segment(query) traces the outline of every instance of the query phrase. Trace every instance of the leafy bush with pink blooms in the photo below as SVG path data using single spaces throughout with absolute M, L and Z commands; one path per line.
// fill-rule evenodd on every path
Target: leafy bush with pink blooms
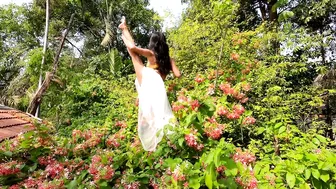
M 134 88 L 134 75 L 126 78 L 98 78 L 81 73 L 75 76 L 82 79 L 68 84 L 64 93 L 60 94 L 64 100 L 60 114 L 65 123 L 45 123 L 37 126 L 37 130 L 21 134 L 16 138 L 2 142 L 0 146 L 0 184 L 5 188 L 124 188 L 132 189 L 145 188 L 230 188 L 259 189 L 278 188 L 336 188 L 336 163 L 335 144 L 326 136 L 324 122 L 319 119 L 320 107 L 323 101 L 319 95 L 322 91 L 304 82 L 296 83 L 292 80 L 307 73 L 307 67 L 303 63 L 288 60 L 280 54 L 272 54 L 272 40 L 284 36 L 281 32 L 268 31 L 267 26 L 261 26 L 252 31 L 240 32 L 233 23 L 234 17 L 232 13 L 238 8 L 229 1 L 211 1 L 208 6 L 198 7 L 197 3 L 192 5 L 188 10 L 203 12 L 202 18 L 187 15 L 179 27 L 170 31 L 168 39 L 172 46 L 171 51 L 183 73 L 183 78 L 173 80 L 168 77 L 166 83 L 168 95 L 175 117 L 178 122 L 177 126 L 167 125 L 164 130 L 165 135 L 154 152 L 144 152 L 137 134 L 137 110 L 136 94 L 131 92 Z M 59 120 L 56 114 L 49 120 Z M 205 16 L 210 12 L 211 18 Z M 303 118 L 310 120 L 304 123 Z

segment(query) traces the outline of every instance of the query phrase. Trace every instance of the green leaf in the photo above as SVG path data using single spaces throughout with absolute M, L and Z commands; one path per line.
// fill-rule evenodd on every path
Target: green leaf
M 265 128 L 263 127 L 259 127 L 256 132 L 257 136 L 258 135 L 262 134 L 265 130 Z
M 205 100 L 204 103 L 209 109 L 209 111 L 215 111 L 216 110 L 216 106 L 215 105 L 212 101 L 208 99 L 209 100 Z
M 105 181 L 104 181 L 100 183 L 99 186 L 100 189 L 106 189 L 111 188 L 107 185 L 109 184 Z
M 12 156 L 13 153 L 9 151 L 5 151 L 7 152 L 3 152 L 4 155 L 9 157 L 13 157 Z
M 320 145 L 320 141 L 316 138 L 313 138 L 312 141 L 313 143 L 319 146 Z
M 309 184 L 305 183 L 304 183 L 300 185 L 300 189 L 310 189 L 310 188 Z
M 213 179 L 215 175 L 214 174 L 214 165 L 212 162 L 212 165 L 211 163 L 209 167 L 208 165 L 205 175 L 205 182 L 206 186 L 210 189 L 212 189 L 213 185 Z
M 274 127 L 274 129 L 276 129 L 280 128 L 280 126 L 284 125 L 280 122 L 281 123 L 277 123 Z
M 323 170 L 327 171 L 330 170 L 334 167 L 332 163 L 328 162 L 325 162 L 324 166 L 323 164 L 322 170 Z
M 204 119 L 201 113 L 199 112 L 197 112 L 197 118 L 199 121 L 199 122 L 203 123 L 204 121 Z
M 198 179 L 198 177 L 193 177 L 189 179 L 189 187 L 195 189 L 199 189 L 200 187 L 200 183 Z
M 33 166 L 29 168 L 29 172 L 34 172 L 35 171 L 37 167 L 37 163 L 36 164 L 35 162 Z
M 72 180 L 67 186 L 67 188 L 72 189 L 76 189 L 78 184 L 76 179 Z
M 320 172 L 316 169 L 312 169 L 312 173 L 313 177 L 315 177 L 317 179 L 321 178 L 320 177 Z
M 238 169 L 236 164 L 232 159 L 228 159 L 225 165 L 228 168 L 225 171 L 225 175 L 230 176 L 236 176 L 238 173 Z
M 287 182 L 289 187 L 292 188 L 295 186 L 295 182 L 296 180 L 295 175 L 289 172 L 287 172 L 286 176 L 286 180 Z
M 308 180 L 310 178 L 311 174 L 311 170 L 310 169 L 306 169 L 304 175 L 305 175 L 305 179 Z
M 179 137 L 178 142 L 181 148 L 182 147 L 183 147 L 184 138 L 180 138 Z
M 207 158 L 205 162 L 207 164 L 209 164 L 213 162 L 214 158 L 214 151 L 211 151 L 207 156 Z
M 280 134 L 282 134 L 286 129 L 285 125 L 284 127 L 283 125 L 281 128 L 280 126 L 279 133 Z
M 220 155 L 221 149 L 217 148 L 214 154 L 214 162 L 216 167 L 218 167 L 220 164 Z
M 327 174 L 323 174 L 320 176 L 321 180 L 324 180 L 322 181 L 327 182 L 330 178 L 329 174 L 325 173 Z
M 284 21 L 294 16 L 294 13 L 291 11 L 284 11 L 279 15 L 279 19 L 277 20 L 281 21 L 279 22 Z
M 193 113 L 188 115 L 186 119 L 186 124 L 187 126 L 191 125 L 191 124 L 196 118 L 196 114 L 194 111 Z
M 324 137 L 320 135 L 316 135 L 316 137 L 320 142 L 325 143 L 327 142 L 327 139 Z

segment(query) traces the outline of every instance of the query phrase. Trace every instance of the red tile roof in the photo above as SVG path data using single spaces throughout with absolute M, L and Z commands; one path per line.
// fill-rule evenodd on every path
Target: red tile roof
M 33 124 L 33 120 L 31 116 L 23 112 L 4 106 L 0 105 L 0 141 L 17 136 L 20 133 L 29 131 L 35 129 L 35 126 Z

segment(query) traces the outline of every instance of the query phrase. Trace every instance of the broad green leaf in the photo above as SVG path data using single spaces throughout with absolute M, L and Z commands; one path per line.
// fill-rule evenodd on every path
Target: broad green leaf
M 211 151 L 208 155 L 206 160 L 205 163 L 208 164 L 212 163 L 214 159 L 214 151 Z
M 280 126 L 284 125 L 280 122 L 281 123 L 277 123 L 274 127 L 274 129 L 276 129 L 280 128 Z
M 182 147 L 183 147 L 184 138 L 180 138 L 179 137 L 178 142 L 181 148 Z
M 284 127 L 283 125 L 281 128 L 280 126 L 279 133 L 280 134 L 282 134 L 286 129 L 285 125 Z
M 307 168 L 307 170 L 306 168 L 304 175 L 305 173 L 305 179 L 308 180 L 310 178 L 311 174 L 311 170 Z
M 5 154 L 3 155 L 10 157 L 12 157 L 12 152 L 8 151 L 6 151 L 2 153 Z
M 200 183 L 198 179 L 198 177 L 193 177 L 189 179 L 189 187 L 195 189 L 199 189 L 200 187 Z
M 220 155 L 221 149 L 217 148 L 215 151 L 214 156 L 214 162 L 216 167 L 218 167 L 220 164 Z
M 199 112 L 197 112 L 197 118 L 199 121 L 199 122 L 203 123 L 204 121 L 204 119 L 201 113 Z
M 332 169 L 334 167 L 332 163 L 328 162 L 325 162 L 322 168 L 322 170 L 323 170 L 327 171 Z
M 316 138 L 313 138 L 312 141 L 313 143 L 319 146 L 320 145 L 320 141 Z
M 295 175 L 289 172 L 287 172 L 286 176 L 286 180 L 287 182 L 289 187 L 292 188 L 295 186 L 295 182 L 296 180 Z
M 186 121 L 186 125 L 190 125 L 196 118 L 196 114 L 194 111 L 193 113 L 187 116 Z
M 78 184 L 76 179 L 72 180 L 67 186 L 67 188 L 72 189 L 76 189 Z
M 325 143 L 327 142 L 327 139 L 324 137 L 320 135 L 316 135 L 316 137 L 320 142 Z
M 327 182 L 330 178 L 329 174 L 325 173 L 326 174 L 321 174 L 320 176 L 321 180 L 324 180 L 322 181 Z
M 262 134 L 265 130 L 265 128 L 263 127 L 259 127 L 257 130 L 256 134 L 258 135 Z
M 205 182 L 206 186 L 210 189 L 212 189 L 213 185 L 213 180 L 215 176 L 214 169 L 214 165 L 213 163 L 209 165 L 206 170 L 205 177 Z
M 37 167 L 37 162 L 36 164 L 35 162 L 33 166 L 29 168 L 29 172 L 31 172 L 35 171 Z
M 304 183 L 300 185 L 300 189 L 310 189 L 310 188 L 309 184 L 305 183 Z
M 313 177 L 316 177 L 314 178 L 319 179 L 320 178 L 320 174 L 319 170 L 315 169 L 312 169 L 312 173 Z

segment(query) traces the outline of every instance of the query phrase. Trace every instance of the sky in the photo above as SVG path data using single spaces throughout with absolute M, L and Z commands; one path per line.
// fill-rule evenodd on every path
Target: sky
M 170 27 L 173 27 L 179 20 L 181 16 L 183 9 L 186 8 L 186 5 L 181 6 L 181 0 L 150 0 L 150 8 L 152 8 L 159 13 L 160 16 L 164 18 L 164 24 L 163 22 L 164 28 Z M 32 0 L 0 0 L 0 5 L 8 4 L 10 3 L 14 3 L 19 4 L 32 2 Z

